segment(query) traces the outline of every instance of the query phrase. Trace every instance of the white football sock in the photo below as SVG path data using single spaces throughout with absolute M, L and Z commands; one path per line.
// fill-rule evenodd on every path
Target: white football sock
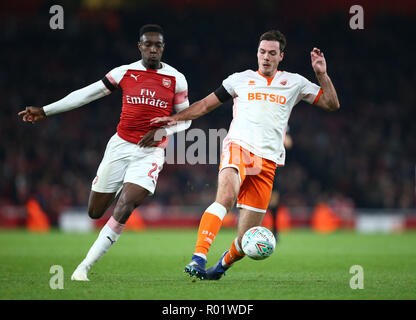
M 97 239 L 92 246 L 88 252 L 86 257 L 81 263 L 81 265 L 85 265 L 88 269 L 100 259 L 110 248 L 119 238 L 123 230 L 125 225 L 118 222 L 112 217 L 111 217 L 105 226 L 101 230 Z

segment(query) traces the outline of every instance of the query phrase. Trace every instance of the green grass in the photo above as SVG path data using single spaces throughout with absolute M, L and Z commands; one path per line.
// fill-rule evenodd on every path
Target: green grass
M 125 232 L 111 249 L 92 269 L 89 274 L 90 282 L 75 282 L 70 280 L 70 276 L 97 237 L 98 233 L 84 234 L 66 234 L 55 231 L 48 234 L 34 234 L 23 231 L 0 231 L 0 299 L 114 299 L 187 300 L 225 299 L 248 300 L 309 299 L 416 299 L 416 233 L 366 235 L 344 232 L 327 235 L 319 235 L 309 231 L 295 231 L 281 234 L 276 251 L 269 259 L 256 261 L 246 258 L 239 262 L 219 281 L 193 281 L 182 272 L 192 253 L 196 236 L 196 229 L 168 230 L 163 230 L 147 230 L 141 233 Z M 221 229 L 208 256 L 208 267 L 216 262 L 223 251 L 228 248 L 235 235 L 235 230 Z M 52 290 L 48 284 L 52 276 L 49 272 L 51 265 L 62 265 L 64 272 L 64 290 Z M 364 289 L 352 290 L 349 285 L 352 276 L 349 272 L 351 265 L 361 265 L 364 270 Z

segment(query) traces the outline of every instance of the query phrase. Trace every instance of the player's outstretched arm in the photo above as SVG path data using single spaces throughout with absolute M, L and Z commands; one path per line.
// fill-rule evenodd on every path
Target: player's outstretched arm
M 182 111 L 178 113 L 168 117 L 157 117 L 151 120 L 151 124 L 158 123 L 163 123 L 169 125 L 175 125 L 178 121 L 193 120 L 198 118 L 210 112 L 221 105 L 222 103 L 214 93 L 212 93 L 205 98 L 194 103 L 189 107 Z
M 316 104 L 318 106 L 328 111 L 337 111 L 340 107 L 336 91 L 327 73 L 327 69 L 326 62 L 324 55 L 318 48 L 314 48 L 311 52 L 311 63 L 318 81 L 320 85 L 322 90 L 322 94 Z
M 111 91 L 104 85 L 103 81 L 100 80 L 88 86 L 78 90 L 72 92 L 62 99 L 58 101 L 40 108 L 31 106 L 27 107 L 22 111 L 18 113 L 18 116 L 23 116 L 23 121 L 33 123 L 37 121 L 45 119 L 48 116 L 68 111 L 79 107 L 93 101 L 98 99 L 111 93 Z

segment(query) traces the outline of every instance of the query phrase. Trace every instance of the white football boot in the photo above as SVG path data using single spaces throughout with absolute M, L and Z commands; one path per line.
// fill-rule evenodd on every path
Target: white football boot
M 71 277 L 71 280 L 80 281 L 90 281 L 87 276 L 87 274 L 90 268 L 86 265 L 80 264 L 73 273 Z

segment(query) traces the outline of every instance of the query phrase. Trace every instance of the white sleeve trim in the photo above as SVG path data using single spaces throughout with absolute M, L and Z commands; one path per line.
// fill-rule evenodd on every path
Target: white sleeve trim
M 191 126 L 192 120 L 187 120 L 183 121 L 178 121 L 177 124 L 170 126 L 164 127 L 165 131 L 166 129 L 167 136 L 169 136 L 175 133 L 183 131 L 187 129 Z
M 234 98 L 237 96 L 236 91 L 235 93 L 234 87 L 236 79 L 235 79 L 237 74 L 235 73 L 223 80 L 222 84 L 223 86 L 230 95 Z
M 163 127 L 166 131 L 168 136 L 172 135 L 172 134 L 186 130 L 191 126 L 192 120 L 186 120 L 184 121 L 178 121 L 176 125 Z M 189 106 L 189 102 L 187 99 L 186 101 L 180 104 L 178 104 L 174 105 L 174 106 L 176 113 L 178 113 L 188 108 Z
M 58 101 L 43 107 L 44 113 L 48 116 L 68 111 L 82 106 L 90 102 L 98 99 L 107 95 L 112 92 L 106 88 L 103 82 L 100 80 L 92 84 L 83 88 L 72 92 L 65 97 Z
M 189 102 L 187 99 L 186 101 L 180 104 L 178 104 L 174 105 L 174 106 L 176 113 L 178 113 L 188 108 L 189 106 Z

